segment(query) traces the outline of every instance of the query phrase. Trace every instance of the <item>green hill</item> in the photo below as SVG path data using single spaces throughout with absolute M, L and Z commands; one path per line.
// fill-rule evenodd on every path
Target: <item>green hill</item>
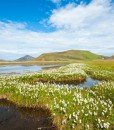
M 103 57 L 103 56 L 95 54 L 89 51 L 81 50 L 67 50 L 69 51 L 59 52 L 49 53 L 45 53 L 36 58 L 35 60 L 40 61 L 65 61 L 80 60 L 91 60 L 102 59 Z

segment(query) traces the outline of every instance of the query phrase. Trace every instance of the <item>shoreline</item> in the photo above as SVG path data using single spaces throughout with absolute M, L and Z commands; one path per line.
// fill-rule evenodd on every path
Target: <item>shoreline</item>
M 5 61 L 1 62 L 0 60 L 0 66 L 5 65 L 24 65 L 28 66 L 33 65 L 43 65 L 41 66 L 46 65 L 64 65 L 72 63 L 87 63 L 96 62 L 94 63 L 99 62 L 105 62 L 103 63 L 107 62 L 106 63 L 110 62 L 114 63 L 114 60 L 112 59 L 113 60 L 109 59 L 110 60 L 105 59 L 107 60 L 73 60 L 69 61 L 71 60 L 67 61 L 17 61 L 19 62 L 13 61 Z
M 11 61 L 7 62 L 0 62 L 0 65 L 29 65 L 27 66 L 32 65 L 56 65 L 63 64 L 63 65 L 72 63 L 76 62 L 79 63 L 83 61 L 77 61 L 79 60 L 75 61 L 29 61 L 15 62 Z

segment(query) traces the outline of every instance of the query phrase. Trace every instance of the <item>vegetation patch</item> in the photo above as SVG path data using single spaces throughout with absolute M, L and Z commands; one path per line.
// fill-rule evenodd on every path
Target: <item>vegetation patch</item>
M 72 64 L 65 66 L 61 67 L 58 69 L 54 69 L 42 71 L 43 72 L 31 75 L 25 75 L 19 78 L 20 81 L 21 79 L 21 81 L 29 83 L 34 84 L 38 82 L 41 82 L 46 83 L 44 82 L 52 83 L 56 83 L 71 84 L 77 84 L 85 81 L 87 76 L 83 69 L 84 69 L 85 65 L 83 64 Z
M 114 62 L 112 61 L 95 61 L 97 62 L 93 61 L 95 62 L 89 62 L 86 67 L 85 70 L 85 72 L 93 78 L 95 79 L 109 81 L 109 80 L 114 81 Z
M 54 79 L 54 73 L 56 78 L 59 75 L 66 76 L 64 75 L 69 75 L 67 79 L 67 77 L 64 78 L 68 80 L 70 75 L 72 77 L 71 80 L 77 73 L 77 77 L 78 79 L 79 75 L 86 78 L 87 76 L 86 74 L 88 66 L 95 67 L 88 63 L 87 65 L 83 64 L 72 64 L 56 69 L 44 71 L 38 74 L 32 74 L 21 76 L 9 76 L 11 77 L 1 76 L 0 79 L 0 95 L 6 95 L 4 96 L 8 98 L 7 99 L 20 106 L 29 107 L 33 107 L 37 108 L 40 106 L 46 108 L 51 111 L 53 119 L 53 123 L 57 125 L 59 130 L 72 130 L 70 129 L 79 130 L 112 130 L 114 127 L 114 97 L 113 99 L 114 91 L 114 81 L 112 80 L 104 81 L 90 88 L 80 88 L 75 85 L 71 88 L 66 85 L 61 85 L 53 83 L 48 82 L 44 83 L 37 81 L 39 82 L 32 83 L 34 79 L 35 81 L 39 79 L 38 75 L 46 76 L 53 75 L 50 78 L 44 77 L 44 79 L 47 78 L 49 82 L 50 80 L 50 79 Z M 104 72 L 104 69 L 100 70 Z

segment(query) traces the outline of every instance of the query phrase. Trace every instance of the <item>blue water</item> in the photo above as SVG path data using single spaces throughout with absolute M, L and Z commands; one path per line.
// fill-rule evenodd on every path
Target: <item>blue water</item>
M 0 66 L 0 74 L 12 74 L 12 73 L 16 74 L 20 74 L 32 72 L 38 72 L 42 70 L 42 67 L 40 66 L 35 65 L 31 66 L 25 66 L 19 65 L 11 66 L 13 65 L 9 65 L 5 66 Z
M 80 87 L 91 87 L 99 83 L 101 81 L 90 78 L 92 77 L 87 77 L 86 81 L 82 83 L 79 84 Z
M 99 83 L 100 83 L 100 81 L 92 78 L 91 77 L 87 77 L 86 79 L 87 80 L 83 82 L 78 84 L 67 84 L 69 88 L 79 87 L 80 88 L 89 88 L 94 86 Z M 64 83 L 62 84 L 57 84 L 60 86 L 66 85 Z

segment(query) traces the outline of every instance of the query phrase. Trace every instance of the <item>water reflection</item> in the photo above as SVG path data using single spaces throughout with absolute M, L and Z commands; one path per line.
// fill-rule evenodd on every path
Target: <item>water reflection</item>
M 99 83 L 101 81 L 90 78 L 92 77 L 87 77 L 86 81 L 82 83 L 81 83 L 77 86 L 84 87 L 91 87 Z
M 10 73 L 18 74 L 16 73 L 21 74 L 19 73 L 23 74 L 21 73 L 31 72 L 40 71 L 41 70 L 41 66 L 35 66 L 37 65 L 33 66 L 26 66 L 16 65 L 14 66 L 8 65 L 6 66 L 0 66 L 0 74 L 12 74 Z
M 3 65 L 5 66 L 0 66 L 0 74 L 4 75 L 2 74 L 6 75 L 11 74 L 20 74 L 29 73 L 38 72 L 42 70 L 43 69 L 48 69 L 53 68 L 60 67 L 60 65 L 46 65 L 42 66 L 38 65 Z
M 60 87 L 64 85 L 66 85 L 70 88 L 73 88 L 77 86 L 80 88 L 87 88 L 92 87 L 99 83 L 100 83 L 100 81 L 92 78 L 91 77 L 87 77 L 85 81 L 80 83 L 74 82 L 76 83 L 67 83 L 69 84 L 63 83 L 56 83 L 56 85 L 58 85 Z

